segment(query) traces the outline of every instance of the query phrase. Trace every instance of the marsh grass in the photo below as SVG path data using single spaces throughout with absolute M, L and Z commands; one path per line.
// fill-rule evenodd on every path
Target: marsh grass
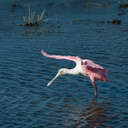
M 119 6 L 119 8 L 128 8 L 128 3 L 120 3 Z
M 29 12 L 28 17 L 23 16 L 23 20 L 24 24 L 22 25 L 27 26 L 32 26 L 30 27 L 34 26 L 38 26 L 42 24 L 41 23 L 43 20 L 45 12 L 45 9 L 42 10 L 41 14 L 37 16 L 35 15 L 36 13 L 31 11 L 30 7 L 29 9 Z
M 16 8 L 25 8 L 23 7 L 25 6 L 20 3 L 13 0 L 11 2 L 11 6 L 10 11 L 13 12 L 14 12 Z
M 118 0 L 119 9 L 120 8 L 128 8 L 128 2 L 125 2 L 121 3 L 120 0 Z

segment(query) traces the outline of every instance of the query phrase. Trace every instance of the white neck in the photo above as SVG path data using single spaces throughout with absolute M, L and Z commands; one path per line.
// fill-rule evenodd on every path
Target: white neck
M 79 74 L 77 70 L 74 69 L 76 68 L 70 69 L 68 69 L 64 68 L 63 70 L 63 74 L 70 74 L 75 75 Z

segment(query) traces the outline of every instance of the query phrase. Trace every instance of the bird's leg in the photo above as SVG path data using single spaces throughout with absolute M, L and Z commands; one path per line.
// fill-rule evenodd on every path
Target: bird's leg
M 93 82 L 91 79 L 91 82 L 94 88 L 94 96 L 97 97 L 97 88 L 95 83 L 93 79 Z
M 94 78 L 90 76 L 89 78 L 94 88 L 94 93 L 95 99 L 97 96 L 97 89 L 96 85 L 94 81 Z

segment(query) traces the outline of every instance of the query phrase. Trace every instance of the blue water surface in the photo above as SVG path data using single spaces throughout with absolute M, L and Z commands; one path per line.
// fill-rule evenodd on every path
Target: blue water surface
M 0 127 L 3 128 L 97 128 L 127 128 L 128 124 L 128 46 L 128 19 L 127 8 L 118 9 L 118 4 L 116 0 L 112 1 L 94 0 L 90 1 L 80 0 L 47 0 L 49 1 L 19 0 L 1 0 L 0 3 L 0 80 Z M 106 83 L 98 81 L 96 83 L 98 90 L 98 96 L 96 100 L 93 93 L 94 89 L 89 80 L 83 76 L 78 76 L 64 75 L 59 78 L 49 87 L 46 86 L 48 82 L 52 79 L 60 68 L 73 68 L 75 63 L 65 60 L 56 60 L 43 57 L 40 52 L 41 48 L 50 54 L 81 56 L 81 58 L 90 59 L 104 67 L 107 71 L 107 76 L 110 81 Z M 23 25 L 23 16 L 27 17 L 29 8 L 38 15 L 45 8 L 44 20 L 40 26 L 27 27 Z M 113 24 L 112 21 L 115 20 L 121 20 L 121 24 Z

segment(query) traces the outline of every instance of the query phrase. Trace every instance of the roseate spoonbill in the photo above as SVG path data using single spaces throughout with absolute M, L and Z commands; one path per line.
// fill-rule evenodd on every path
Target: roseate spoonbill
M 68 60 L 73 61 L 76 63 L 76 66 L 72 69 L 63 68 L 59 69 L 58 73 L 56 75 L 47 85 L 47 86 L 51 85 L 54 80 L 58 77 L 65 74 L 69 74 L 76 75 L 81 74 L 88 77 L 91 81 L 92 84 L 94 88 L 94 94 L 96 97 L 97 93 L 97 88 L 95 82 L 95 80 L 100 80 L 105 82 L 109 81 L 108 80 L 106 76 L 106 70 L 101 66 L 97 64 L 96 64 L 92 61 L 88 59 L 81 59 L 80 57 L 76 56 L 67 56 L 55 55 L 51 55 L 47 54 L 44 50 L 41 50 L 42 55 L 46 57 L 58 59 L 64 59 Z

